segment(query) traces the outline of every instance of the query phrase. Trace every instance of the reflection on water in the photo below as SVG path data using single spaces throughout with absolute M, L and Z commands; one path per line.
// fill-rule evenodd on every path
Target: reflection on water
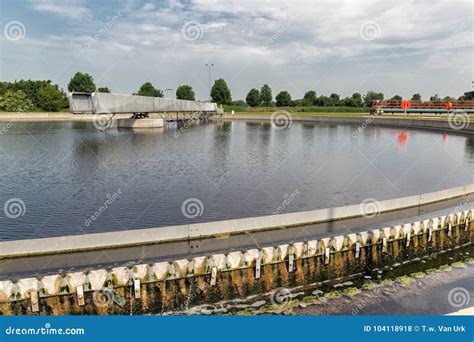
M 301 192 L 285 208 L 283 212 L 306 210 L 359 203 L 366 198 L 384 199 L 443 189 L 472 182 L 472 167 L 474 160 L 474 139 L 452 134 L 448 139 L 441 133 L 373 127 L 303 124 L 294 121 L 290 129 L 276 129 L 266 122 L 223 122 L 191 125 L 175 124 L 165 128 L 132 130 L 111 128 L 105 132 L 97 131 L 90 122 L 42 123 L 17 123 L 8 128 L 0 123 L 0 174 L 2 181 L 0 196 L 1 205 L 11 198 L 21 198 L 27 207 L 24 215 L 14 219 L 0 214 L 0 240 L 152 227 L 271 214 L 297 189 Z M 182 203 L 189 198 L 197 198 L 203 203 L 203 212 L 194 217 L 186 217 L 181 210 Z M 105 204 L 108 198 L 120 190 L 120 195 L 110 204 Z

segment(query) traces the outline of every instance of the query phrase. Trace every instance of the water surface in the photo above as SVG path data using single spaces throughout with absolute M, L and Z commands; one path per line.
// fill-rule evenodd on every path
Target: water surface
M 0 240 L 8 240 L 154 227 L 306 210 L 359 203 L 368 198 L 380 200 L 439 190 L 471 183 L 474 163 L 474 138 L 435 132 L 372 127 L 359 130 L 357 126 L 294 123 L 289 129 L 279 130 L 267 123 L 249 122 L 208 123 L 181 129 L 175 125 L 166 128 L 139 131 L 111 129 L 102 133 L 90 123 L 78 122 L 44 123 L 0 123 L 0 202 L 2 206 L 11 199 L 20 199 L 24 204 L 23 216 L 15 217 L 0 211 Z M 190 204 L 183 215 L 183 202 Z

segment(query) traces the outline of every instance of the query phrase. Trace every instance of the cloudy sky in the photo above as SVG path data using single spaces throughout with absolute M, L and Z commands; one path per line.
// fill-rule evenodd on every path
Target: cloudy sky
M 356 91 L 363 93 L 372 89 L 390 96 L 397 94 L 407 97 L 418 91 L 426 98 L 434 94 L 457 96 L 472 89 L 473 71 L 473 1 L 389 1 L 267 1 L 166 0 L 160 1 L 118 0 L 63 0 L 0 0 L 2 30 L 0 75 L 2 80 L 28 79 L 50 79 L 64 88 L 76 70 L 91 73 L 99 86 L 107 86 L 115 92 L 132 93 L 144 82 L 151 81 L 156 87 L 173 89 L 184 83 L 192 85 L 199 99 L 207 98 L 208 78 L 206 62 L 214 63 L 211 73 L 212 79 L 223 77 L 231 87 L 233 99 L 243 99 L 250 88 L 270 83 L 274 94 L 281 90 L 288 90 L 294 98 L 301 98 L 306 90 L 314 89 L 318 94 L 338 93 L 346 97 Z

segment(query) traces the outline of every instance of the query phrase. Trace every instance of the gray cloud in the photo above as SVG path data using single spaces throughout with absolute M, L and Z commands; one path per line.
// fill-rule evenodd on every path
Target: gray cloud
M 472 6 L 470 1 L 323 1 L 225 1 L 194 0 L 189 2 L 167 1 L 147 2 L 124 1 L 108 8 L 105 16 L 95 14 L 81 2 L 73 2 L 72 8 L 54 1 L 34 1 L 33 9 L 43 13 L 47 12 L 75 20 L 66 22 L 63 28 L 40 38 L 29 37 L 19 44 L 2 43 L 5 47 L 3 54 L 12 63 L 7 70 L 1 70 L 5 78 L 50 78 L 64 86 L 73 72 L 80 69 L 92 73 L 99 83 L 108 85 L 116 92 L 134 92 L 141 83 L 148 80 L 163 88 L 176 88 L 179 83 L 191 83 L 201 98 L 207 97 L 207 74 L 204 64 L 208 61 L 214 62 L 213 76 L 225 78 L 231 85 L 234 98 L 244 98 L 248 89 L 270 82 L 275 92 L 286 88 L 296 97 L 301 97 L 306 89 L 314 89 L 319 93 L 339 92 L 343 95 L 375 89 L 385 92 L 388 97 L 396 93 L 406 96 L 418 91 L 427 96 L 437 92 L 443 95 L 458 95 L 470 89 L 472 78 Z M 182 27 L 190 21 L 199 23 L 199 38 L 194 40 L 183 39 Z M 121 18 L 104 32 L 104 26 L 116 13 L 121 13 Z M 372 23 L 376 38 L 367 37 L 362 29 Z M 41 59 L 29 58 L 24 55 L 26 51 L 39 51 Z M 64 70 L 58 73 L 57 65 L 65 65 Z M 26 27 L 33 27 L 35 22 L 27 23 Z

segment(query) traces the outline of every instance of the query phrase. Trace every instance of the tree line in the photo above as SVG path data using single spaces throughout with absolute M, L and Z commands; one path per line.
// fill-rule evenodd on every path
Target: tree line
M 343 98 L 334 92 L 328 96 L 318 95 L 314 90 L 310 90 L 305 93 L 302 99 L 293 99 L 288 91 L 282 90 L 273 98 L 271 86 L 264 84 L 260 89 L 254 88 L 250 89 L 244 101 L 243 100 L 233 101 L 230 89 L 225 80 L 221 78 L 214 81 L 210 95 L 212 101 L 219 104 L 246 107 L 316 107 L 331 107 L 335 106 L 348 107 L 370 107 L 372 100 L 384 100 L 384 94 L 369 90 L 364 96 L 357 92 L 348 97 Z M 37 110 L 52 111 L 60 111 L 69 107 L 65 91 L 49 80 L 22 80 L 11 82 L 0 82 L 0 111 L 33 111 Z M 70 80 L 68 84 L 68 92 L 85 92 L 89 93 L 96 92 L 111 93 L 110 89 L 106 86 L 96 87 L 93 77 L 87 73 L 77 72 Z M 164 97 L 162 89 L 157 88 L 150 82 L 144 82 L 134 95 L 157 97 Z M 175 95 L 177 99 L 188 100 L 195 100 L 195 94 L 193 89 L 190 85 L 184 84 L 177 87 Z M 458 100 L 474 100 L 474 91 L 464 93 Z M 421 95 L 417 93 L 412 96 L 411 100 L 421 100 Z M 429 100 L 441 100 L 440 95 L 436 94 Z M 402 96 L 396 95 L 389 99 L 402 100 Z M 454 100 L 454 98 L 447 96 L 443 100 Z

